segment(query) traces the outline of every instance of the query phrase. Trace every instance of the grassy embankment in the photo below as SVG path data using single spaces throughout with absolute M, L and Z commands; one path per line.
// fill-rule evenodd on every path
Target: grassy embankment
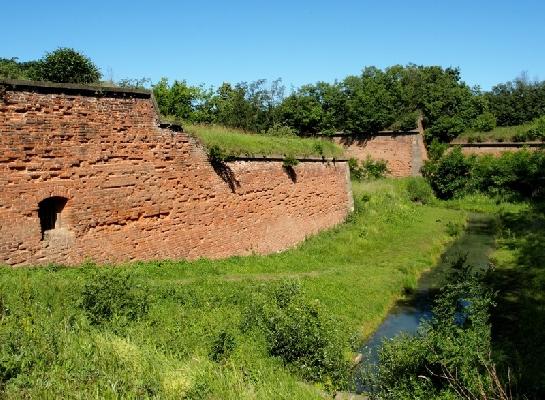
M 532 127 L 532 124 L 524 124 L 526 125 L 512 126 L 505 126 L 497 127 L 488 132 L 483 132 L 467 131 L 461 134 L 454 142 L 461 143 L 472 142 L 476 143 L 483 142 L 512 142 L 515 136 L 525 132 Z
M 270 155 L 296 157 L 317 157 L 338 158 L 343 156 L 343 149 L 339 146 L 332 142 L 324 139 L 310 138 L 302 138 L 294 136 L 276 136 L 250 133 L 232 128 L 228 128 L 216 125 L 184 125 L 184 130 L 190 134 L 196 136 L 208 149 L 213 146 L 217 146 L 230 156 L 257 156 Z
M 75 269 L 53 267 L 16 269 L 0 268 L 0 396 L 44 398 L 68 397 L 81 398 L 140 398 L 145 397 L 178 398 L 231 398 L 288 399 L 320 398 L 323 386 L 306 383 L 278 358 L 269 356 L 265 336 L 256 330 L 246 330 L 242 323 L 245 314 L 255 301 L 255 295 L 288 279 L 298 281 L 308 298 L 320 303 L 322 311 L 334 321 L 334 333 L 355 348 L 378 324 L 406 288 L 414 286 L 419 274 L 433 265 L 449 240 L 448 225 L 464 223 L 465 212 L 412 203 L 408 199 L 403 180 L 381 180 L 373 182 L 353 185 L 357 210 L 346 223 L 310 238 L 294 249 L 267 256 L 236 257 L 224 260 L 172 261 L 140 263 L 112 268 L 100 268 L 90 265 Z M 82 289 L 99 272 L 105 276 L 128 271 L 141 290 L 149 290 L 148 312 L 138 320 L 116 319 L 94 326 L 82 308 Z M 221 332 L 230 332 L 233 338 L 224 360 L 214 362 L 209 355 Z M 348 360 L 351 350 L 347 345 L 344 351 Z

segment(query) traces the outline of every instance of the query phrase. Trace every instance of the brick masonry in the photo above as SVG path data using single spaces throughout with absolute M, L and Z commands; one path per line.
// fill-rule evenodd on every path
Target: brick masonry
M 398 133 L 388 133 L 384 132 L 372 135 L 344 135 L 334 136 L 331 140 L 343 146 L 347 157 L 360 160 L 364 160 L 368 157 L 375 159 L 381 159 L 386 161 L 391 176 L 398 177 L 416 176 L 420 174 L 420 167 L 427 158 L 427 154 L 422 135 L 420 131 L 416 132 Z
M 215 168 L 208 162 L 205 152 L 196 140 L 184 133 L 160 127 L 153 99 L 147 92 L 81 88 L 69 86 L 26 84 L 0 81 L 0 251 L 0 263 L 14 266 L 56 263 L 76 265 L 88 259 L 101 263 L 119 263 L 134 260 L 217 258 L 255 253 L 264 254 L 282 250 L 301 242 L 306 237 L 343 221 L 352 206 L 347 162 L 301 162 L 288 172 L 279 161 L 235 161 Z M 58 217 L 58 227 L 44 232 L 38 215 L 39 203 L 50 196 L 68 199 Z

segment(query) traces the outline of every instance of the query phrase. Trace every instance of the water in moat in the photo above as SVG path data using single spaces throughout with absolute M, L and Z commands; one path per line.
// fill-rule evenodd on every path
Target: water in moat
M 402 333 L 412 335 L 416 334 L 421 321 L 432 318 L 431 308 L 434 295 L 444 283 L 452 265 L 452 261 L 461 256 L 467 256 L 466 264 L 476 268 L 487 268 L 489 261 L 489 256 L 494 244 L 494 232 L 495 220 L 492 215 L 473 213 L 469 216 L 466 229 L 461 235 L 443 254 L 437 266 L 428 272 L 423 274 L 419 280 L 416 290 L 409 296 L 396 304 L 379 327 L 369 338 L 360 350 L 361 356 L 361 367 L 367 367 L 377 365 L 378 361 L 378 353 L 383 341 L 393 338 Z M 358 392 L 365 392 L 367 387 L 356 377 L 356 387 Z

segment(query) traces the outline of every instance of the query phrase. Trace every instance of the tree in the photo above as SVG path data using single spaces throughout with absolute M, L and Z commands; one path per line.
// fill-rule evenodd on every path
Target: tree
M 102 76 L 98 68 L 89 58 L 73 49 L 69 48 L 60 48 L 52 52 L 47 53 L 37 62 L 36 66 L 32 71 L 29 77 L 36 80 L 64 83 L 77 83 L 88 84 L 98 82 Z

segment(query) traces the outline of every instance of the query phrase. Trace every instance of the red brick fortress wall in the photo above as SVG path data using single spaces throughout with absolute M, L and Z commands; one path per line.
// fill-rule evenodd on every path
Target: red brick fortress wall
M 215 258 L 254 253 L 268 253 L 282 250 L 301 242 L 305 237 L 342 222 L 352 207 L 347 162 L 302 161 L 290 171 L 284 168 L 281 161 L 255 160 L 237 161 L 213 167 L 209 162 L 203 149 L 193 138 L 184 133 L 160 127 L 153 100 L 148 92 L 111 89 L 94 89 L 71 86 L 28 84 L 0 81 L 0 243 L 0 263 L 11 265 L 77 264 L 87 260 L 118 263 L 133 260 Z M 54 221 L 50 225 L 44 199 L 56 200 Z
M 344 147 L 347 158 L 355 158 L 359 160 L 365 160 L 368 156 L 375 160 L 381 159 L 386 161 L 391 176 L 398 177 L 403 177 L 419 175 L 423 161 L 427 159 L 427 153 L 424 144 L 422 132 L 390 133 L 381 132 L 381 133 L 369 135 L 342 135 L 334 136 L 332 140 Z

